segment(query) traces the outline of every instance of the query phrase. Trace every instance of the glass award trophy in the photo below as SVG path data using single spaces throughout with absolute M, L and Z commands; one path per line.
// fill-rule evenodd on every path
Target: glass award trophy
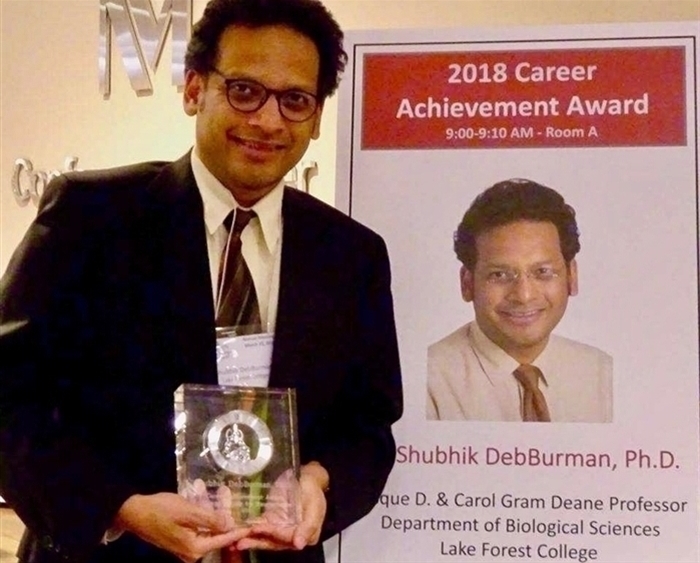
M 294 389 L 188 384 L 183 384 L 175 391 L 175 424 L 178 489 L 182 495 L 198 503 L 219 510 L 229 510 L 238 525 L 247 525 L 263 520 L 280 526 L 295 526 L 299 518 L 299 498 L 298 483 L 299 465 L 296 420 L 296 397 Z

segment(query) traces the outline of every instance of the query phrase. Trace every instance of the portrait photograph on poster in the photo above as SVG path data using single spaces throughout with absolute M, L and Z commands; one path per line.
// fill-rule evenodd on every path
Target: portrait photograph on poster
M 700 441 L 698 311 L 698 28 L 690 22 L 670 24 L 615 24 L 492 29 L 361 31 L 348 34 L 350 61 L 339 99 L 337 206 L 380 233 L 386 239 L 392 270 L 392 287 L 404 379 L 405 415 L 396 425 L 397 461 L 378 507 L 342 535 L 342 563 L 443 561 L 697 562 Z
M 530 180 L 517 178 L 498 182 L 477 196 L 466 212 L 454 235 L 454 251 L 461 264 L 459 274 L 461 294 L 464 301 L 473 304 L 475 318 L 427 348 L 428 375 L 426 417 L 430 420 L 475 420 L 565 422 L 610 422 L 612 418 L 612 358 L 602 350 L 552 333 L 565 313 L 569 298 L 578 294 L 578 269 L 576 259 L 580 246 L 575 211 L 555 190 Z

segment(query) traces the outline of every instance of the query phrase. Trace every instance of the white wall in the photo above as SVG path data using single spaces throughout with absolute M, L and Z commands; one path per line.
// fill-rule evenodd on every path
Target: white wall
M 11 192 L 11 179 L 15 160 L 22 157 L 31 160 L 37 170 L 61 169 L 67 156 L 78 156 L 80 168 L 96 168 L 150 159 L 173 159 L 184 153 L 190 146 L 193 136 L 193 121 L 182 113 L 179 92 L 169 82 L 170 42 L 166 44 L 159 70 L 153 78 L 154 95 L 138 98 L 130 86 L 120 58 L 113 48 L 112 67 L 112 96 L 104 101 L 98 90 L 97 56 L 99 29 L 99 0 L 0 0 L 0 272 L 4 271 L 10 256 L 36 212 L 33 202 L 20 208 Z M 700 0 L 326 0 L 326 4 L 345 29 L 369 29 L 570 23 L 700 20 Z M 319 162 L 319 174 L 311 181 L 311 193 L 330 203 L 334 201 L 336 115 L 337 107 L 333 99 L 326 106 L 321 139 L 310 148 L 307 158 Z M 195 0 L 195 20 L 203 9 L 205 0 Z M 159 11 L 161 0 L 151 0 Z

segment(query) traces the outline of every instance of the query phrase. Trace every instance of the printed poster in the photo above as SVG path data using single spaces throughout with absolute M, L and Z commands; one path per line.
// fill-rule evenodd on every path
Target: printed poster
M 416 31 L 367 31 L 348 34 L 349 65 L 340 92 L 338 207 L 384 236 L 388 248 L 405 391 L 405 415 L 396 426 L 397 462 L 379 506 L 342 536 L 342 563 L 391 562 L 696 562 L 700 559 L 698 505 L 699 412 L 698 279 L 698 24 L 688 23 Z M 500 182 L 535 184 L 553 189 L 574 211 L 580 247 L 572 263 L 521 258 L 536 225 L 516 232 L 503 226 L 475 237 L 476 261 L 470 268 L 454 254 L 459 224 L 477 195 Z M 519 331 L 549 307 L 559 311 L 539 360 L 549 422 L 523 420 L 527 392 L 502 365 L 514 361 L 507 346 L 519 346 L 499 323 Z M 438 360 L 442 387 L 429 390 L 429 358 L 451 345 L 451 360 Z M 514 411 L 497 405 L 519 400 Z

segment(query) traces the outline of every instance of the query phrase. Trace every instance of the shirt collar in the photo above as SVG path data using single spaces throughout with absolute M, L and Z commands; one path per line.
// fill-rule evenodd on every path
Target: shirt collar
M 520 364 L 510 356 L 484 334 L 475 320 L 468 324 L 469 341 L 475 350 L 484 370 L 489 374 L 511 374 Z
M 468 324 L 468 338 L 471 345 L 475 351 L 484 371 L 490 376 L 502 375 L 511 375 L 520 364 L 486 336 L 480 328 L 475 320 Z M 536 366 L 541 369 L 543 360 L 546 356 L 549 346 L 547 345 L 540 355 L 530 364 Z M 544 381 L 547 384 L 546 378 Z
M 227 215 L 236 207 L 240 207 L 229 190 L 208 170 L 196 153 L 196 150 L 191 150 L 191 164 L 196 183 L 203 201 L 205 225 L 209 234 L 213 235 L 221 226 Z M 277 186 L 252 206 L 259 219 L 265 245 L 270 253 L 274 251 L 281 235 L 282 215 L 282 201 L 284 193 L 284 180 L 281 180 Z

